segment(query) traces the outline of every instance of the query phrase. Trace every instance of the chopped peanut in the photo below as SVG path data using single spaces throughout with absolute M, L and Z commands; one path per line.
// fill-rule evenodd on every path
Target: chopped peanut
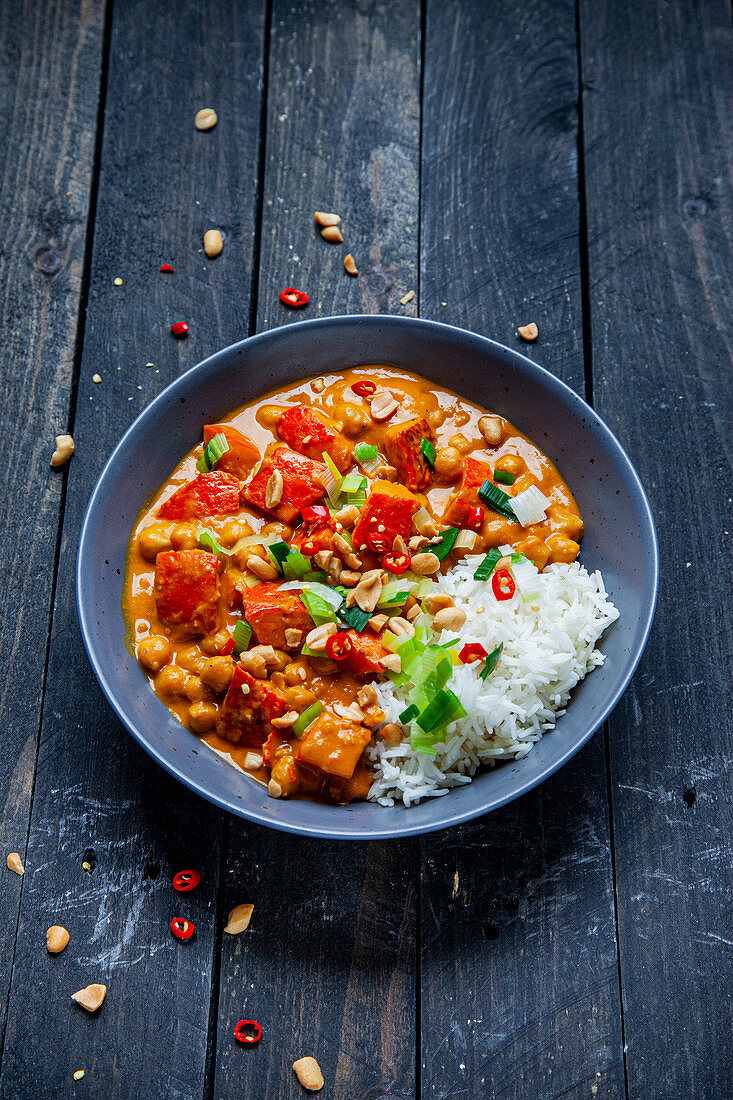
M 58 467 L 66 463 L 74 452 L 74 441 L 71 435 L 58 435 L 56 438 L 56 448 L 51 458 L 51 467 Z
M 92 1013 L 98 1010 L 106 996 L 107 988 L 105 984 L 92 984 L 72 994 L 72 999 L 79 1004 L 89 1012 Z
M 54 925 L 49 928 L 46 933 L 46 938 L 47 950 L 51 953 L 56 954 L 62 952 L 68 944 L 70 938 L 68 930 L 62 926 Z
M 7 857 L 7 865 L 10 870 L 21 876 L 24 874 L 24 865 L 18 853 L 12 852 Z
M 538 333 L 538 326 L 533 322 L 526 325 L 518 327 L 518 333 L 525 341 L 532 342 L 537 339 Z
M 316 211 L 314 215 L 317 224 L 321 227 L 337 226 L 341 220 L 340 216 L 334 213 Z
M 242 903 L 230 911 L 228 921 L 223 932 L 233 935 L 237 934 L 247 929 L 250 923 L 254 907 L 252 903 Z
M 301 1084 L 305 1088 L 311 1091 L 318 1091 L 324 1086 L 324 1079 L 318 1063 L 313 1057 L 307 1056 L 296 1060 L 293 1064 L 293 1068 Z
M 349 275 L 358 276 L 358 271 L 355 262 L 351 253 L 348 253 L 344 258 L 344 268 Z
M 321 230 L 321 235 L 323 239 L 331 243 L 343 243 L 343 236 L 337 225 L 330 225 L 332 226 L 327 226 Z

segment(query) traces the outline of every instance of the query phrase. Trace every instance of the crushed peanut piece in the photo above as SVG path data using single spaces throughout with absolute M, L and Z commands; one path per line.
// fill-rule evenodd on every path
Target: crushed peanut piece
M 211 108 L 203 108 L 197 112 L 194 121 L 195 128 L 201 131 L 205 131 L 213 128 L 217 123 L 218 117 L 215 111 Z
M 56 448 L 51 458 L 51 467 L 58 467 L 66 463 L 74 451 L 74 441 L 72 435 L 58 435 L 56 438 Z
M 274 469 L 266 485 L 265 492 L 265 506 L 269 509 L 274 507 L 281 503 L 284 487 L 284 482 L 282 474 L 279 470 Z
M 228 922 L 223 932 L 233 935 L 240 933 L 248 928 L 254 908 L 253 904 L 249 903 L 243 903 L 238 905 L 229 913 Z
M 305 1088 L 311 1091 L 318 1091 L 324 1086 L 324 1079 L 318 1063 L 313 1057 L 307 1056 L 296 1060 L 293 1064 L 293 1068 L 301 1084 Z
M 348 253 L 344 258 L 344 268 L 349 275 L 358 276 L 358 271 L 355 262 L 351 253 Z
M 414 299 L 415 295 L 414 290 L 411 290 L 400 299 L 400 304 L 404 306 L 410 303 Z
M 77 1081 L 83 1079 L 85 1075 L 85 1071 L 82 1069 L 80 1069 L 73 1072 L 73 1079 Z
M 95 373 L 92 378 L 92 381 L 97 384 L 101 383 L 102 379 L 100 375 L 97 373 Z
M 399 407 L 399 402 L 395 399 L 391 393 L 384 391 L 378 391 L 371 400 L 370 406 L 372 418 L 378 421 L 383 421 L 389 419 Z
M 330 225 L 332 226 L 327 226 L 321 230 L 321 235 L 323 239 L 331 243 L 343 243 L 343 236 L 337 225 Z
M 314 392 L 319 393 L 323 392 L 325 390 L 326 386 L 325 380 L 322 378 L 317 378 L 312 380 L 311 385 Z
M 294 724 L 298 717 L 298 713 L 295 711 L 289 711 L 279 717 L 271 719 L 271 724 L 278 729 L 286 729 Z
M 256 752 L 248 751 L 245 755 L 242 766 L 244 769 L 251 770 L 255 770 L 263 766 L 263 758 L 261 754 Z
M 518 327 L 518 334 L 526 341 L 531 342 L 537 339 L 538 333 L 538 326 L 533 322 L 526 325 Z
M 326 227 L 338 225 L 341 220 L 340 216 L 334 213 L 316 211 L 314 215 L 317 224 L 321 227 Z
M 72 994 L 72 1000 L 79 1004 L 90 1013 L 97 1011 L 105 999 L 107 990 L 107 985 L 94 983 Z
M 10 870 L 21 876 L 24 874 L 24 866 L 20 856 L 17 852 L 12 852 L 7 857 L 7 865 Z
M 214 258 L 222 252 L 223 246 L 223 238 L 221 232 L 216 229 L 210 229 L 204 235 L 203 242 L 205 254 L 210 258 Z
M 62 952 L 68 944 L 70 936 L 68 930 L 62 926 L 54 925 L 46 931 L 46 943 L 49 953 L 56 954 Z

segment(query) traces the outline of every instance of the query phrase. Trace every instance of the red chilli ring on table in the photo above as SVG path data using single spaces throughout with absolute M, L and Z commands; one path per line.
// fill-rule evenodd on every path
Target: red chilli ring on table
M 251 1044 L 259 1042 L 262 1036 L 262 1027 L 257 1021 L 251 1020 L 239 1020 L 235 1026 L 234 1031 L 234 1037 L 240 1042 L 244 1044 Z
M 291 308 L 302 308 L 308 304 L 309 300 L 309 295 L 292 287 L 286 287 L 279 294 L 279 300 L 285 305 Z
M 184 941 L 191 939 L 195 931 L 195 926 L 192 922 L 180 917 L 174 917 L 170 923 L 170 929 L 173 935 L 177 938 Z
M 367 380 L 363 380 L 355 383 L 350 387 L 358 396 L 366 397 L 376 393 L 377 387 L 375 383 Z
M 191 891 L 197 887 L 201 880 L 201 874 L 195 870 L 191 869 L 181 871 L 175 874 L 173 881 L 173 885 L 174 889 L 180 892 L 187 892 Z

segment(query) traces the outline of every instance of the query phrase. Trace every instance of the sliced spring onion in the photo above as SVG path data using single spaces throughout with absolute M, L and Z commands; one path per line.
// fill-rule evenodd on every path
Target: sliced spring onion
M 435 446 L 433 444 L 427 437 L 423 437 L 420 443 L 420 449 L 432 471 L 435 468 L 436 452 Z
M 311 564 L 310 559 L 306 557 L 298 550 L 291 550 L 282 563 L 283 575 L 288 579 L 300 579 L 311 570 Z
M 198 543 L 221 558 L 229 556 L 229 552 L 224 549 L 217 540 L 212 531 L 206 528 L 199 528 L 197 532 L 197 537 Z
M 419 712 L 418 707 L 411 703 L 398 717 L 398 721 L 403 724 L 406 723 L 416 716 Z
M 530 602 L 538 597 L 538 570 L 531 561 L 522 555 L 512 555 L 518 559 L 510 564 L 510 570 L 524 603 Z
M 330 501 L 334 505 L 335 505 L 341 492 L 343 478 L 330 456 L 325 451 L 322 455 L 323 460 L 327 467 L 329 476 L 324 475 L 323 483 Z
M 538 523 L 546 519 L 546 510 L 550 505 L 550 500 L 540 491 L 538 487 L 533 485 L 511 498 L 511 507 L 517 519 L 523 527 Z
M 512 485 L 516 479 L 515 475 L 501 469 L 495 468 L 493 472 L 493 477 L 494 481 L 501 484 Z
M 278 541 L 272 536 L 263 536 L 259 534 L 254 534 L 240 538 L 230 552 L 232 554 L 241 549 L 256 546 L 271 545 L 273 541 Z
M 269 545 L 269 551 L 281 566 L 290 553 L 291 549 L 287 543 L 281 540 Z
M 389 583 L 383 587 L 377 605 L 378 608 L 403 604 L 411 593 L 405 586 L 401 579 Z
M 504 643 L 502 642 L 487 656 L 484 668 L 480 674 L 481 680 L 486 680 L 487 678 L 495 668 L 503 650 Z
M 328 578 L 326 573 L 322 570 L 310 571 L 304 575 L 303 580 L 307 582 L 316 582 L 324 585 Z
M 456 695 L 449 689 L 442 689 L 437 693 L 415 719 L 417 724 L 425 733 L 429 733 L 439 727 L 445 726 L 465 716 L 466 712 Z
M 292 728 L 297 738 L 301 737 L 305 731 L 312 723 L 323 712 L 323 707 L 320 702 L 316 702 L 306 709 L 298 718 L 294 723 Z
M 311 656 L 319 658 L 323 658 L 326 654 L 325 647 L 317 650 L 310 647 L 304 644 L 301 649 L 301 654 L 304 656 Z
M 317 593 L 322 599 L 328 603 L 336 610 L 340 608 L 343 601 L 343 596 L 340 592 L 333 588 L 321 583 L 308 581 L 308 589 Z
M 502 555 L 499 549 L 493 547 L 486 555 L 474 573 L 474 578 L 481 581 L 489 579 Z
M 209 472 L 210 468 L 207 460 L 206 453 L 206 449 L 205 446 L 196 463 L 196 468 L 199 472 L 204 473 Z
M 360 442 L 355 446 L 354 451 L 355 456 L 360 463 L 367 461 L 372 461 L 378 458 L 378 447 L 375 445 L 371 445 L 364 442 Z
M 434 527 L 434 520 L 428 511 L 425 507 L 421 507 L 413 514 L 413 524 L 416 530 L 421 534 L 426 524 L 428 524 Z
M 300 598 L 314 622 L 316 626 L 331 622 L 336 622 L 336 613 L 331 603 L 326 601 L 319 593 L 309 588 L 307 588 L 300 592 Z
M 410 738 L 410 746 L 412 750 L 423 755 L 434 757 L 436 754 L 436 746 L 439 739 L 429 734 L 425 734 L 418 730 L 412 730 Z
M 363 475 L 351 473 L 342 478 L 341 492 L 348 494 L 357 493 L 366 489 L 367 479 Z
M 353 607 L 339 611 L 339 618 L 343 621 L 350 627 L 359 633 L 363 632 L 366 628 L 372 613 L 364 611 L 355 604 Z
M 459 530 L 456 528 L 448 528 L 443 534 L 440 542 L 434 545 L 425 548 L 425 552 L 431 553 L 438 557 L 442 562 L 448 554 L 453 548 L 459 535 Z
M 197 463 L 197 469 L 204 473 L 211 471 L 216 464 L 229 449 L 229 445 L 224 433 L 217 433 L 204 448 L 202 453 Z
M 235 625 L 232 636 L 234 643 L 234 651 L 239 653 L 247 649 L 252 635 L 252 626 L 244 619 L 239 619 Z
M 470 551 L 474 549 L 478 540 L 478 533 L 467 529 L 462 529 L 459 533 L 457 538 L 454 543 L 453 550 L 465 550 Z
M 511 520 L 516 520 L 517 518 L 512 508 L 513 501 L 517 498 L 512 498 L 487 479 L 483 483 L 478 490 L 478 496 L 495 511 L 507 518 Z
M 297 591 L 302 590 L 306 587 L 305 580 L 292 580 L 279 585 L 279 591 Z

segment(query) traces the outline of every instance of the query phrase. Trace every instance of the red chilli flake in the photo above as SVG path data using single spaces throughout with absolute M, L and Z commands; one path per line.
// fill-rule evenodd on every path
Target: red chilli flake
M 512 598 L 516 590 L 515 581 L 507 569 L 502 569 L 495 572 L 492 576 L 492 589 L 497 600 L 500 602 L 508 600 Z
M 189 940 L 194 934 L 195 930 L 195 926 L 192 922 L 180 917 L 175 917 L 170 924 L 170 930 L 175 937 L 181 940 Z
M 234 1031 L 234 1036 L 240 1043 L 247 1044 L 253 1044 L 259 1042 L 262 1036 L 262 1027 L 257 1021 L 251 1020 L 239 1020 L 235 1026 Z
M 367 543 L 371 550 L 378 554 L 385 554 L 390 548 L 390 541 L 385 537 L 377 535 L 369 535 L 367 538 Z
M 172 273 L 175 271 L 170 264 L 164 263 L 160 268 L 161 273 Z
M 487 652 L 483 646 L 479 643 L 469 643 L 463 647 L 459 653 L 459 659 L 463 664 L 468 664 L 478 660 L 487 658 Z
M 344 633 L 337 633 L 328 637 L 326 644 L 326 653 L 328 657 L 334 660 L 341 661 L 346 659 L 353 648 L 352 640 Z
M 226 656 L 232 653 L 234 649 L 234 640 L 231 635 L 224 644 L 219 651 L 219 655 Z
M 480 530 L 483 522 L 484 512 L 483 507 L 477 506 L 479 507 L 472 508 L 466 521 L 466 527 L 474 531 Z
M 368 380 L 364 380 L 353 384 L 350 388 L 358 395 L 364 397 L 370 396 L 376 392 L 377 388 L 376 384 Z
M 301 515 L 304 523 L 317 522 L 324 522 L 328 520 L 329 516 L 328 509 L 324 506 L 318 504 L 313 506 L 306 506 L 301 509 Z
M 184 321 L 173 323 L 170 327 L 171 332 L 177 337 L 181 337 L 186 336 L 189 332 L 189 325 Z
M 193 890 L 200 884 L 201 876 L 196 870 L 191 869 L 177 872 L 173 879 L 173 886 L 176 891 L 181 892 L 188 892 Z
M 279 294 L 279 300 L 285 305 L 291 308 L 302 308 L 308 304 L 309 300 L 309 295 L 292 287 L 285 287 Z

